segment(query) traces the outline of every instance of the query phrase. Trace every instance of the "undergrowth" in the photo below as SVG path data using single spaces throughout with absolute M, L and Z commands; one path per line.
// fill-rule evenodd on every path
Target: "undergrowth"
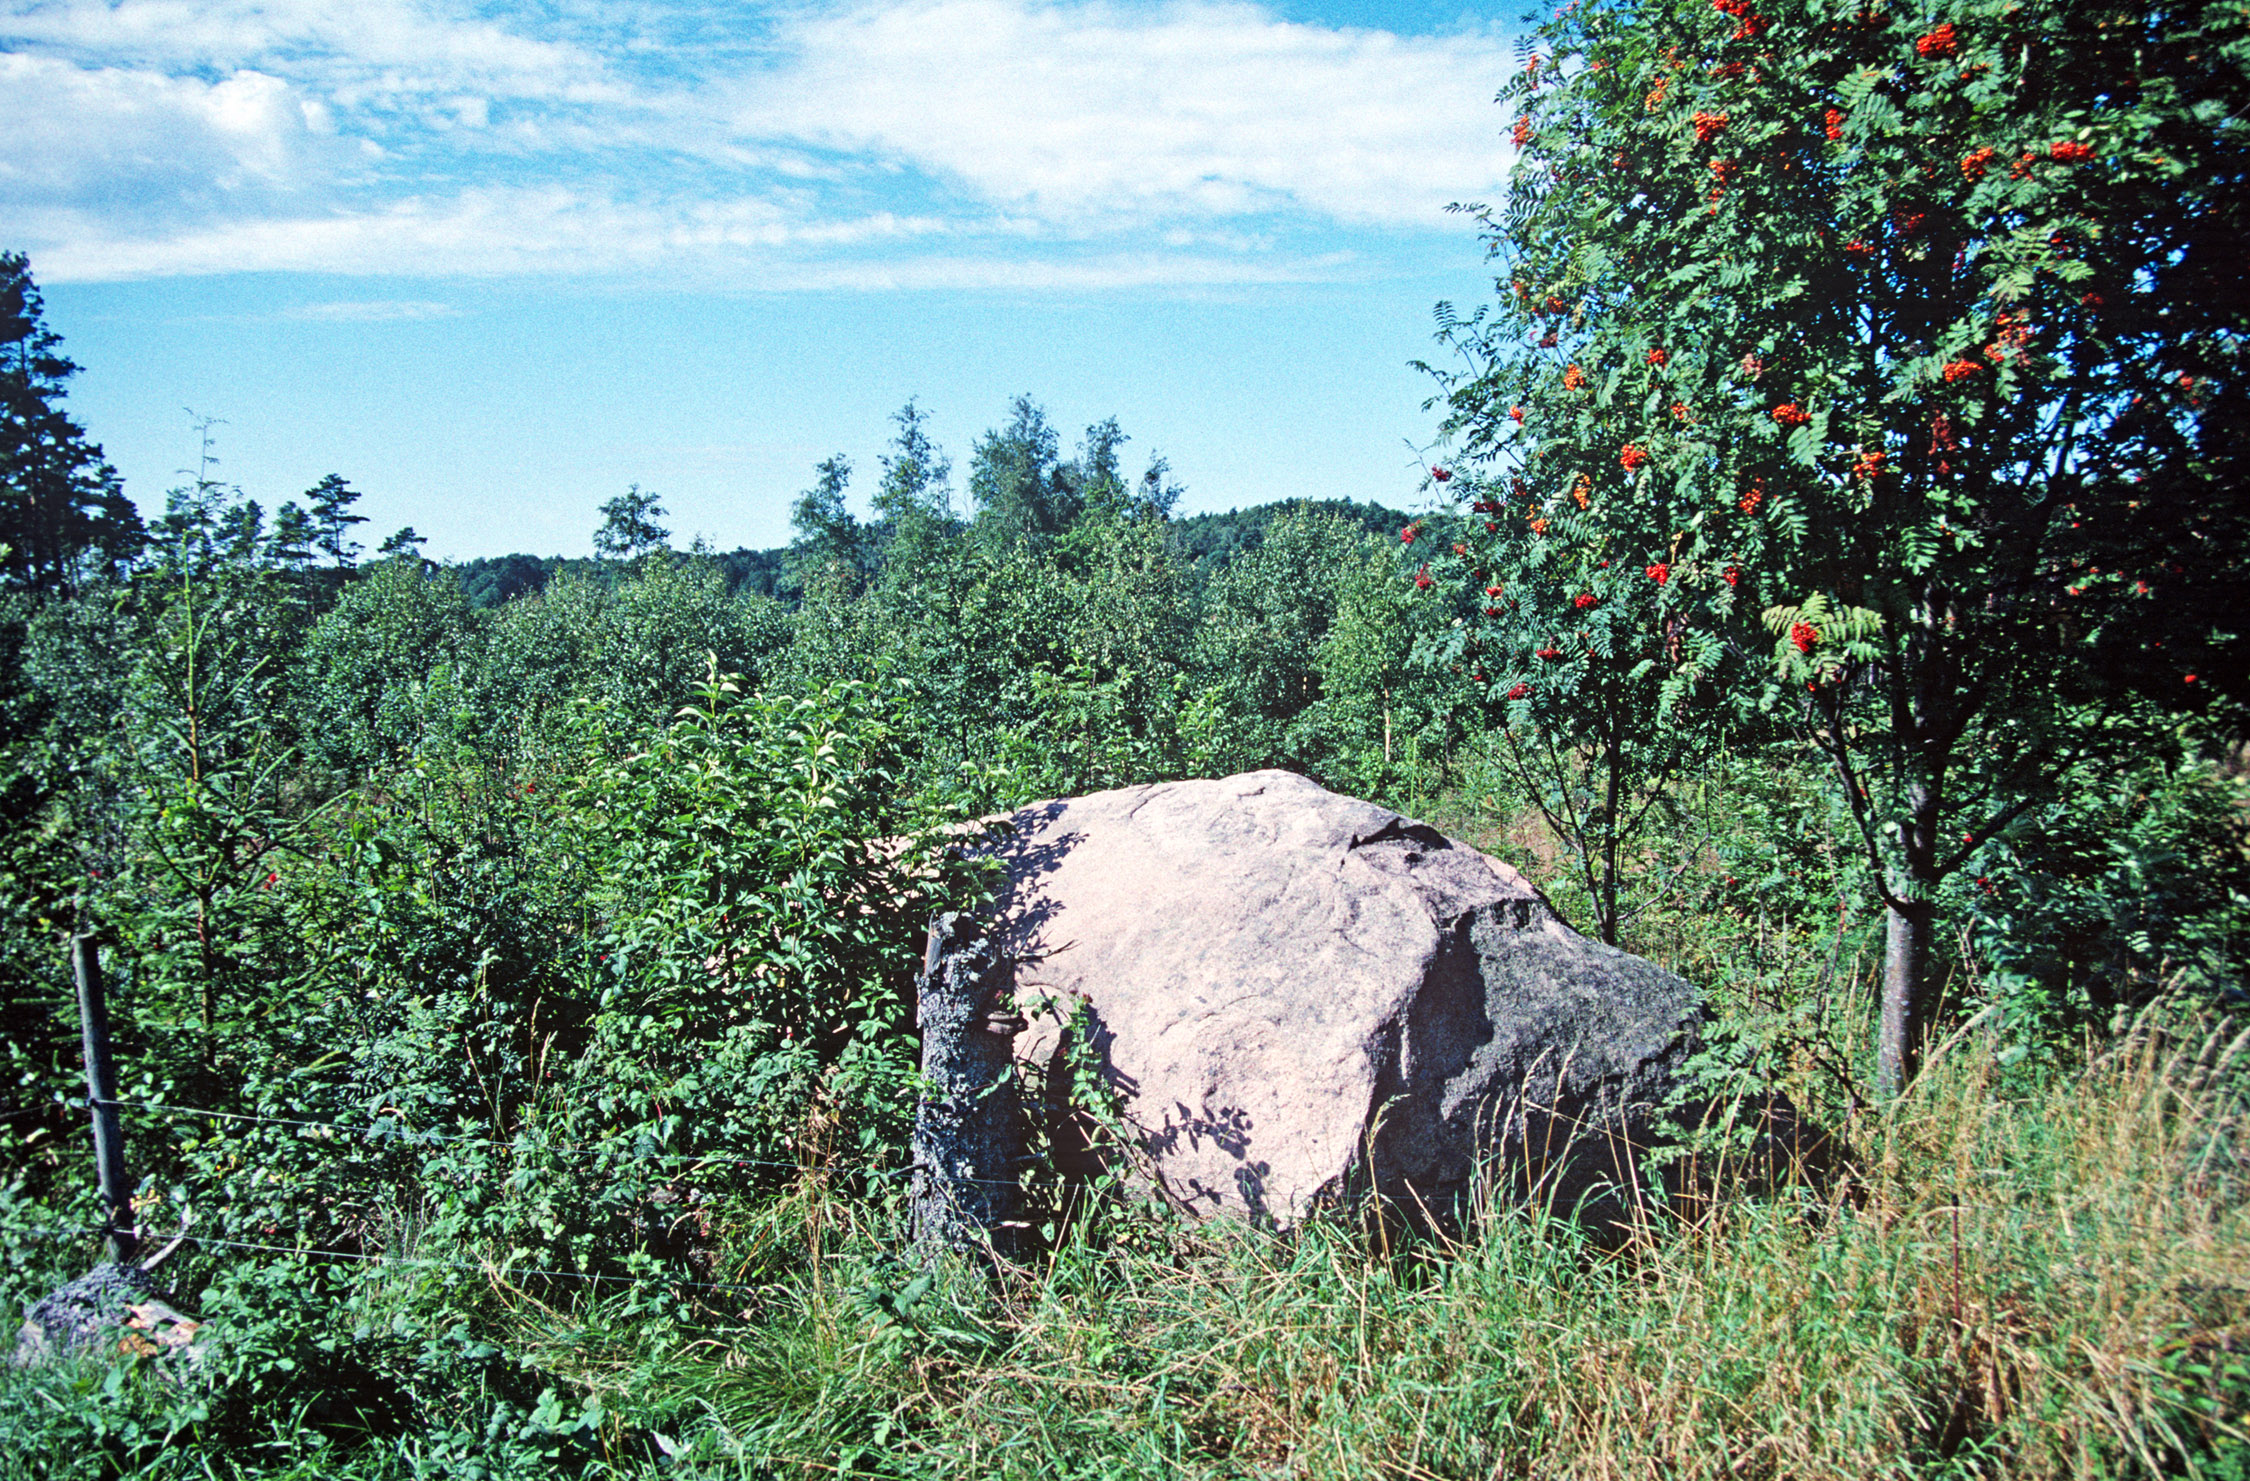
M 1734 1187 L 1684 1213 L 1653 1207 L 1621 1249 L 1599 1250 L 1570 1224 L 1527 1210 L 1494 1211 L 1470 1237 L 1382 1247 L 1339 1216 L 1279 1239 L 1223 1223 L 1189 1227 L 1141 1207 L 1110 1208 L 1044 1262 L 991 1278 L 961 1267 L 922 1277 L 902 1264 L 895 1213 L 808 1179 L 726 1234 L 736 1291 L 590 1298 L 584 1285 L 538 1293 L 496 1275 L 431 1283 L 412 1269 L 369 1269 L 349 1301 L 360 1320 L 335 1346 L 371 1345 L 442 1299 L 456 1345 L 486 1346 L 496 1388 L 529 1396 L 518 1408 L 453 1394 L 453 1420 L 358 1433 L 317 1413 L 317 1393 L 263 1410 L 267 1431 L 214 1444 L 239 1364 L 182 1376 L 153 1359 L 86 1360 L 0 1379 L 0 1458 L 21 1476 L 809 1476 L 1795 1477 L 2250 1476 L 2250 1162 L 2243 1140 L 2250 1034 L 2237 1023 L 2154 1014 L 2070 1073 L 2005 1068 L 1974 1034 L 1948 1045 L 1900 1104 L 1853 1118 L 1854 1171 L 1820 1186 Z M 209 1333 L 217 1355 L 251 1337 L 220 1319 Z

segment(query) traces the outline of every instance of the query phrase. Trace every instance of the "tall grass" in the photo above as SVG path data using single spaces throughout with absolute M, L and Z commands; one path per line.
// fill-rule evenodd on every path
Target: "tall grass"
M 1189 1225 L 1136 1206 L 1110 1209 L 1041 1264 L 991 1276 L 963 1266 L 927 1283 L 902 1261 L 895 1217 L 814 1178 L 742 1216 L 723 1242 L 740 1293 L 690 1306 L 658 1286 L 603 1301 L 474 1277 L 433 1292 L 409 1269 L 359 1286 L 362 1333 L 428 1300 L 554 1386 L 550 1416 L 575 1437 L 546 1463 L 479 1456 L 480 1441 L 410 1423 L 380 1436 L 283 1429 L 229 1449 L 181 1410 L 176 1380 L 87 1360 L 0 1377 L 0 1471 L 15 1475 L 504 1476 L 573 1472 L 605 1476 L 1552 1478 L 2250 1477 L 2250 1029 L 2179 1015 L 2152 1015 L 2068 1074 L 2004 1070 L 1973 1032 L 1942 1048 L 1905 1101 L 1853 1119 L 1854 1174 L 1761 1190 L 1721 1169 L 1711 1198 L 1648 1210 L 1618 1249 L 1531 1210 L 1499 1211 L 1459 1241 L 1383 1246 L 1340 1215 L 1280 1239 L 1228 1224 Z
M 1598 1251 L 1569 1226 L 1526 1211 L 1497 1214 L 1463 1242 L 1380 1252 L 1340 1219 L 1279 1240 L 1227 1225 L 1189 1227 L 1129 1213 L 996 1284 L 963 1270 L 902 1309 L 882 1230 L 848 1207 L 792 1214 L 818 1235 L 740 1327 L 653 1351 L 632 1327 L 535 1313 L 541 1359 L 605 1400 L 615 1465 L 632 1472 L 635 1434 L 660 1433 L 690 1474 L 950 1476 L 1635 1477 L 2250 1476 L 2250 1178 L 2243 1094 L 2250 1030 L 2153 1016 L 2075 1073 L 2028 1086 L 2005 1078 L 1972 1038 L 1942 1050 L 1904 1103 L 1856 1119 L 1856 1177 L 1702 1202 L 1698 1220 L 1655 1209 L 1622 1251 Z

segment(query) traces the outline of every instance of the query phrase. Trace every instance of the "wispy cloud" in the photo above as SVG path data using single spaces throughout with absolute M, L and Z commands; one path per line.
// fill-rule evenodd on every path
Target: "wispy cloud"
M 514 26 L 481 16 L 468 5 L 418 4 L 410 0 L 30 0 L 0 20 L 0 37 L 86 63 L 145 67 L 156 71 L 227 70 L 248 66 L 275 66 L 353 105 L 467 92 L 493 96 L 615 100 L 620 94 L 599 51 L 532 34 L 533 14 Z
M 384 275 L 687 272 L 759 287 L 1269 281 L 1361 269 L 1388 234 L 1437 226 L 1446 200 L 1492 193 L 1505 162 L 1488 96 L 1502 65 L 1500 38 L 1483 32 L 1424 38 L 1290 23 L 1255 5 L 1188 0 L 1149 9 L 1084 0 L 879 0 L 832 12 L 778 11 L 717 31 L 703 11 L 644 7 L 503 15 L 403 0 L 39 0 L 0 16 L 0 209 L 49 278 L 105 278 L 259 270 Z
M 372 211 L 219 220 L 158 234 L 116 232 L 94 214 L 54 221 L 47 230 L 58 239 L 41 260 L 60 279 L 130 278 L 173 273 L 316 272 L 405 277 L 479 276 L 627 270 L 757 251 L 818 249 L 917 236 L 931 225 L 894 217 L 798 220 L 762 201 L 635 205 L 561 186 L 474 188 L 436 199 L 408 198 Z
M 419 300 L 347 300 L 320 302 L 296 305 L 282 311 L 281 317 L 293 321 L 320 323 L 373 323 L 426 321 L 458 317 L 461 311 L 446 302 Z

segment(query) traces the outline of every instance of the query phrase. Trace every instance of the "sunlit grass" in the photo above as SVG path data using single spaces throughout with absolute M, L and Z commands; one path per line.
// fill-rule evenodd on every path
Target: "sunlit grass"
M 2242 1147 L 2245 1034 L 2233 1027 L 2152 1019 L 2078 1073 L 2028 1087 L 2005 1079 L 1970 1039 L 1940 1054 L 1905 1103 L 1855 1121 L 1859 1174 L 1831 1185 L 1715 1199 L 1695 1223 L 1658 1210 L 1621 1252 L 1595 1250 L 1570 1226 L 1522 1210 L 1495 1215 L 1470 1239 L 1381 1251 L 1340 1218 L 1280 1240 L 1224 1223 L 1194 1228 L 1126 1210 L 1040 1264 L 991 1281 L 959 1269 L 895 1322 L 866 1298 L 904 1283 L 883 1221 L 838 1207 L 805 1258 L 741 1325 L 649 1347 L 649 1330 L 600 1316 L 545 1329 L 539 1360 L 605 1397 L 617 1467 L 637 1471 L 632 1435 L 654 1430 L 700 1474 L 959 1476 L 1766 1477 L 2241 1475 L 2250 1440 L 2250 1172 Z

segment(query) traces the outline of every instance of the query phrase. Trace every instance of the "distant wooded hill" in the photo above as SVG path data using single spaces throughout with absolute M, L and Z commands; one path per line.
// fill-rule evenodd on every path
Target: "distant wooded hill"
M 1328 513 L 1378 534 L 1392 534 L 1411 518 L 1406 513 L 1376 503 L 1345 500 L 1283 500 L 1239 509 L 1181 517 L 1169 521 L 1173 542 L 1184 563 L 1203 573 L 1215 571 L 1260 547 L 1273 518 L 1288 510 Z M 600 580 L 603 572 L 615 568 L 595 559 L 516 553 L 464 561 L 451 567 L 472 607 L 494 609 L 517 597 L 538 593 L 562 571 L 578 571 Z M 786 548 L 759 550 L 739 548 L 709 556 L 726 577 L 730 595 L 745 592 L 785 598 L 796 596 L 785 568 Z

